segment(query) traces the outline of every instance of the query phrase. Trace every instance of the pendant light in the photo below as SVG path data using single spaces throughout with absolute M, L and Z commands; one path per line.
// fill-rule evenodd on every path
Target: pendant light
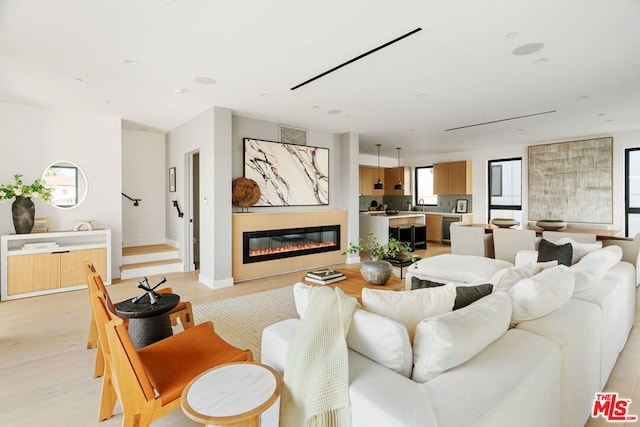
M 378 179 L 377 183 L 374 184 L 374 189 L 379 190 L 385 189 L 384 188 L 384 184 L 381 182 L 380 177 L 380 150 L 381 144 L 376 144 L 378 148 Z
M 402 171 L 400 168 L 400 152 L 401 148 L 397 146 L 398 164 L 398 174 L 399 174 L 398 178 L 398 182 L 395 184 L 394 189 L 397 190 L 404 190 L 404 186 L 402 183 Z

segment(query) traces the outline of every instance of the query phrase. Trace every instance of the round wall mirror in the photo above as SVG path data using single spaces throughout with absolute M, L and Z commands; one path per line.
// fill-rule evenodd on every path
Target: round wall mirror
M 48 166 L 43 173 L 41 178 L 45 186 L 52 188 L 52 197 L 51 204 L 56 207 L 62 209 L 70 209 L 80 204 L 85 198 L 87 193 L 88 183 L 84 171 L 77 165 L 69 161 L 57 161 Z

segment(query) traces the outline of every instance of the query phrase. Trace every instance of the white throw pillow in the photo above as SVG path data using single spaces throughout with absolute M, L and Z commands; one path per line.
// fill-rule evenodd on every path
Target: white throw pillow
M 493 292 L 501 291 L 508 292 L 514 284 L 523 279 L 531 277 L 547 268 L 550 268 L 558 265 L 557 261 L 542 262 L 538 263 L 534 261 L 533 263 L 528 263 L 523 265 L 508 268 L 498 271 L 488 282 L 494 285 Z
M 556 245 L 562 245 L 568 243 L 572 245 L 573 252 L 572 253 L 572 264 L 575 264 L 588 254 L 592 252 L 602 248 L 602 242 L 600 241 L 593 243 L 582 243 L 576 241 L 570 237 L 563 237 L 555 241 Z
M 407 269 L 407 277 L 410 284 L 410 276 L 414 275 L 443 282 L 476 283 L 484 283 L 495 274 L 499 270 L 513 266 L 514 265 L 506 261 L 478 256 L 453 254 L 444 254 L 433 257 L 424 258 L 415 263 Z
M 356 308 L 350 328 L 346 339 L 348 347 L 370 359 L 408 378 L 411 377 L 413 354 L 406 327 L 402 324 L 386 317 L 362 309 Z
M 580 292 L 590 288 L 601 281 L 609 269 L 616 265 L 622 259 L 622 248 L 616 245 L 612 245 L 588 253 L 581 258 L 578 262 L 570 267 L 575 272 L 575 287 L 574 292 Z
M 536 319 L 554 311 L 568 301 L 573 293 L 575 284 L 574 272 L 568 267 L 563 265 L 559 265 L 555 267 L 547 269 L 530 278 L 522 279 L 512 287 L 509 291 L 512 303 L 512 314 L 511 323 L 516 325 L 522 321 Z
M 422 383 L 430 380 L 445 371 L 466 362 L 504 334 L 508 329 L 511 317 L 511 302 L 509 296 L 504 292 L 497 292 L 484 297 L 461 309 L 423 320 L 417 325 L 413 347 L 414 357 L 413 380 Z
M 362 293 L 362 304 L 364 309 L 392 319 L 405 325 L 411 341 L 413 340 L 416 325 L 425 318 L 452 311 L 456 296 L 456 285 L 451 283 L 446 285 L 438 287 L 419 289 L 411 291 L 400 291 L 396 292 L 363 288 Z
M 529 264 L 533 264 L 537 263 L 538 254 L 538 250 L 519 250 L 515 256 L 515 266 L 518 267 L 524 266 Z
M 346 340 L 348 347 L 374 361 L 410 379 L 412 369 L 413 353 L 407 330 L 404 324 L 383 316 L 356 307 Z M 307 306 L 310 286 L 298 281 L 293 287 L 295 305 L 300 318 L 304 317 Z

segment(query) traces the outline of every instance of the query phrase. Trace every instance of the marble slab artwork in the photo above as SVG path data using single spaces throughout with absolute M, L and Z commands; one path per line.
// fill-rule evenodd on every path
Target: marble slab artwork
M 244 176 L 257 182 L 261 192 L 260 199 L 254 206 L 286 206 L 329 205 L 329 148 L 295 145 L 254 139 L 244 138 Z
M 570 222 L 605 223 L 610 225 L 613 221 L 613 180 L 612 176 L 613 140 L 610 136 L 596 139 L 530 146 L 528 148 L 529 191 L 529 220 L 558 219 Z

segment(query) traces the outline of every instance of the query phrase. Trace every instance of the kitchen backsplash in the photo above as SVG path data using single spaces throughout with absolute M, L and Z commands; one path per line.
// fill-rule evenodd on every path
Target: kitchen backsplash
M 409 206 L 411 206 L 411 210 L 423 211 L 422 207 L 413 205 L 413 200 L 411 196 L 359 196 L 359 211 L 368 211 L 373 201 L 378 207 L 385 203 L 388 205 L 388 209 L 395 209 L 404 211 L 409 210 Z M 467 201 L 467 213 L 473 213 L 472 201 L 473 197 L 470 195 L 442 195 L 438 197 L 438 206 L 425 206 L 424 211 L 429 212 L 442 212 L 451 213 L 456 207 L 458 200 L 462 199 Z M 411 205 L 407 204 L 407 200 L 411 202 Z

